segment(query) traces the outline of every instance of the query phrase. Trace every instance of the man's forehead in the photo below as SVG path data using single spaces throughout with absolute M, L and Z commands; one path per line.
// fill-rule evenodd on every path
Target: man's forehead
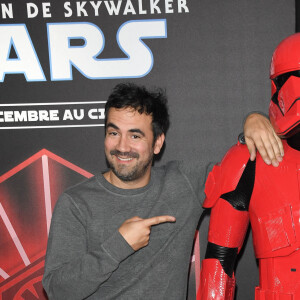
M 151 121 L 152 123 L 152 115 L 147 114 L 143 112 L 141 113 L 136 109 L 132 107 L 119 108 L 115 108 L 113 107 L 109 109 L 107 119 L 108 120 L 113 118 L 114 119 L 123 118 L 127 118 L 128 120 L 133 119 L 147 119 Z
M 133 129 L 139 129 L 143 131 L 147 131 L 148 129 L 152 131 L 152 116 L 144 113 L 140 113 L 134 109 L 132 108 L 120 108 L 122 109 L 115 108 L 111 108 L 108 113 L 107 119 L 106 122 L 106 128 L 111 127 L 118 128 L 123 130 L 124 129 L 130 131 Z

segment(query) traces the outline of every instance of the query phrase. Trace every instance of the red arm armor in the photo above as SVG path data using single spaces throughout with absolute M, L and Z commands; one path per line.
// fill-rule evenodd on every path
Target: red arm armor
M 203 205 L 206 208 L 212 208 L 211 213 L 208 237 L 208 245 L 205 259 L 202 263 L 200 289 L 196 299 L 216 299 L 220 300 L 225 299 L 233 299 L 235 282 L 233 271 L 236 257 L 241 248 L 247 229 L 249 223 L 248 208 L 254 184 L 255 170 L 255 163 L 249 160 L 249 154 L 246 146 L 238 144 L 230 149 L 224 157 L 221 163 L 216 165 L 208 177 L 205 188 L 206 198 Z
M 202 261 L 202 265 L 200 281 L 200 288 L 197 295 L 197 300 L 207 299 L 224 300 L 222 299 L 230 300 L 234 298 L 235 284 L 235 280 L 234 275 L 230 277 L 225 273 L 218 259 L 206 259 Z

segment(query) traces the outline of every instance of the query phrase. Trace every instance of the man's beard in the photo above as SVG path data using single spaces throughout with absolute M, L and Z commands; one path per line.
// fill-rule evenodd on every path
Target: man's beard
M 148 168 L 151 164 L 153 159 L 153 152 L 148 158 L 146 161 L 139 161 L 132 167 L 128 170 L 129 166 L 125 165 L 118 166 L 118 167 L 114 164 L 112 160 L 107 159 L 111 169 L 114 174 L 121 180 L 125 182 L 133 181 L 138 179 L 142 177 L 146 172 Z M 119 156 L 123 158 L 134 158 L 139 159 L 139 154 L 135 152 L 121 152 L 117 150 L 111 150 L 110 153 L 111 156 L 116 155 L 114 156 Z

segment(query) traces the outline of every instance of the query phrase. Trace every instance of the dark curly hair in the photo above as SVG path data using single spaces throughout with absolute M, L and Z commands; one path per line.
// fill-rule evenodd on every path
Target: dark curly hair
M 124 108 L 132 108 L 137 111 L 141 114 L 144 113 L 152 116 L 152 128 L 154 136 L 154 142 L 162 133 L 166 135 L 169 125 L 169 116 L 167 102 L 167 98 L 164 90 L 157 88 L 152 91 L 147 90 L 144 86 L 139 86 L 133 83 L 122 83 L 116 85 L 113 90 L 108 99 L 105 106 L 105 126 L 107 123 L 107 119 L 108 113 L 110 108 L 115 108 L 119 109 Z

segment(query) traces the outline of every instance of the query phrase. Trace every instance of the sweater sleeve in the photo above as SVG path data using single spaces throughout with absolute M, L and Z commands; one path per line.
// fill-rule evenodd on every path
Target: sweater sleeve
M 82 213 L 74 201 L 67 194 L 63 194 L 57 202 L 52 218 L 46 256 L 45 269 L 43 280 L 43 285 L 50 300 L 52 299 L 59 300 L 71 299 L 73 300 L 86 298 L 97 290 L 99 286 L 104 283 L 119 266 L 120 262 L 130 256 L 134 251 L 118 231 L 117 231 L 106 240 L 99 244 L 99 249 L 94 251 L 89 251 L 87 244 L 87 234 L 86 223 Z
M 207 163 L 202 161 L 196 162 L 182 162 L 182 160 L 179 164 L 179 167 L 181 171 L 186 178 L 195 194 L 199 202 L 199 206 L 204 201 L 205 197 L 204 189 L 206 180 L 209 173 L 212 169 L 215 164 L 215 162 L 211 162 Z

